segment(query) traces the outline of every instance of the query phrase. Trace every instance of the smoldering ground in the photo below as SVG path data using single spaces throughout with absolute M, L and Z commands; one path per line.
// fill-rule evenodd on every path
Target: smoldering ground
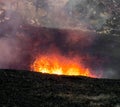
M 64 10 L 63 5 L 62 3 L 60 7 L 59 6 L 55 6 L 55 3 L 58 1 L 54 2 L 49 0 L 50 4 L 49 5 L 50 10 L 56 10 L 55 12 L 51 12 L 49 16 L 52 17 L 50 18 L 56 17 L 56 21 L 52 20 L 53 24 L 52 25 L 55 23 L 55 26 L 51 26 L 53 28 L 47 28 L 39 26 L 34 26 L 29 23 L 24 19 L 23 18 L 22 13 L 17 12 L 12 9 L 12 8 L 8 11 L 6 10 L 4 14 L 5 19 L 0 23 L 0 68 L 9 69 L 25 69 L 30 70 L 30 65 L 38 54 L 46 54 L 56 53 L 58 50 L 60 54 L 66 57 L 76 57 L 76 56 L 81 59 L 82 59 L 82 63 L 87 67 L 88 67 L 94 72 L 98 74 L 102 72 L 102 77 L 113 78 L 119 78 L 119 64 L 114 65 L 116 64 L 115 63 L 119 62 L 119 58 L 114 58 L 116 57 L 111 56 L 108 50 L 104 50 L 107 48 L 110 48 L 111 44 L 113 44 L 111 41 L 110 44 L 103 45 L 105 44 L 102 40 L 101 42 L 101 36 L 100 36 L 95 33 L 89 31 L 75 30 L 67 30 L 53 29 L 57 24 L 58 25 L 62 24 L 66 21 L 60 19 L 68 18 L 68 16 L 63 12 L 58 18 L 59 14 L 54 14 L 59 11 Z M 3 3 L 7 4 L 8 5 L 7 1 L 3 1 Z M 70 26 L 69 22 L 66 24 Z M 48 26 L 46 27 L 49 27 L 49 24 L 45 24 Z M 76 25 L 76 20 L 75 23 L 72 25 Z M 103 47 L 108 46 L 105 48 Z M 49 8 L 44 8 L 47 9 Z M 56 27 L 59 28 L 58 26 Z

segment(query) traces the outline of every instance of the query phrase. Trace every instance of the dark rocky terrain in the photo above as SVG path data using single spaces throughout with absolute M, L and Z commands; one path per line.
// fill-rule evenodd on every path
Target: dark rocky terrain
M 0 70 L 0 106 L 3 107 L 54 107 L 120 107 L 120 80 L 104 79 L 96 79 L 85 77 L 72 77 L 52 75 L 36 73 L 35 72 L 11 70 L 7 70 L 3 69 L 5 70 Z

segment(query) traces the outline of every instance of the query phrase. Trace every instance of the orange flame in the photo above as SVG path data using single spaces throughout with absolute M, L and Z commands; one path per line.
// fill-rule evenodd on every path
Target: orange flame
M 44 55 L 40 56 L 36 57 L 36 58 L 32 65 L 31 66 L 31 70 L 43 73 L 53 74 L 62 75 L 70 75 L 74 76 L 73 75 L 77 76 L 78 75 L 92 77 L 96 77 L 96 76 L 92 74 L 88 68 L 86 68 L 75 59 L 69 59 L 63 56 L 59 55 Z

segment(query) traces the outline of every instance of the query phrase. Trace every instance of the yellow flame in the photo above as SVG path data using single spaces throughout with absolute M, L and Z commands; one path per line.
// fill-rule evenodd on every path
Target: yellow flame
M 95 77 L 90 71 L 88 68 L 84 68 L 84 66 L 76 61 L 71 59 L 69 59 L 63 56 L 59 55 L 44 55 L 42 56 L 37 56 L 34 61 L 32 65 L 31 66 L 31 70 L 43 73 L 55 74 L 60 75 L 77 75 L 75 76 L 79 75 L 93 77 Z

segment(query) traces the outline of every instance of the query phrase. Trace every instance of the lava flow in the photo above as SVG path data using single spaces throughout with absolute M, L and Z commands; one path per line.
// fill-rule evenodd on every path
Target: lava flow
M 78 76 L 78 75 L 91 77 L 96 78 L 96 76 L 92 74 L 88 68 L 86 68 L 75 59 L 71 59 L 64 57 L 66 56 L 56 55 L 43 55 L 41 56 L 37 56 L 34 61 L 32 65 L 31 66 L 31 70 L 38 72 L 51 74 L 64 75 L 70 75 L 74 76 L 72 75 Z

